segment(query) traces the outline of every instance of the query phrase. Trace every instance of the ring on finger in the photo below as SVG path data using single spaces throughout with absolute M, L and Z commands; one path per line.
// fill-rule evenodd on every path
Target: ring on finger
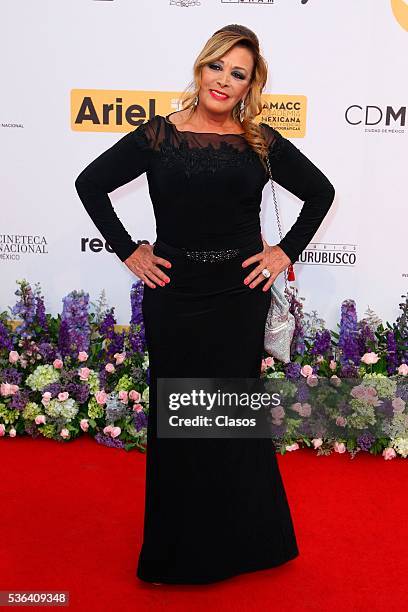
M 271 276 L 271 272 L 266 267 L 261 271 L 262 275 L 266 278 L 269 278 Z

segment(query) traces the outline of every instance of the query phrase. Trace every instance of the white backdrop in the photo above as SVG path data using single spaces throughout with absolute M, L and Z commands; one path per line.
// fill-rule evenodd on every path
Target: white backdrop
M 136 278 L 102 240 L 100 250 L 89 249 L 89 239 L 102 238 L 84 209 L 74 187 L 74 179 L 89 162 L 134 127 L 74 122 L 81 94 L 106 103 L 123 94 L 148 111 L 147 100 L 154 99 L 156 113 L 165 114 L 177 109 L 177 97 L 191 80 L 193 61 L 209 36 L 217 29 L 230 23 L 245 24 L 257 33 L 270 70 L 264 100 L 301 100 L 299 118 L 300 133 L 282 132 L 327 175 L 337 190 L 334 203 L 322 226 L 295 266 L 296 280 L 307 311 L 317 310 L 329 327 L 336 328 L 342 299 L 355 298 L 360 318 L 369 305 L 384 320 L 395 321 L 401 294 L 407 292 L 407 108 L 408 6 L 405 0 L 361 0 L 352 3 L 341 0 L 276 0 L 272 2 L 205 0 L 200 2 L 160 0 L 21 0 L 17 2 L 1 2 L 0 48 L 2 60 L 2 93 L 0 101 L 2 228 L 0 234 L 0 259 L 2 268 L 1 311 L 15 302 L 16 279 L 26 278 L 32 285 L 38 281 L 43 288 L 47 310 L 55 314 L 62 309 L 62 297 L 74 289 L 85 289 L 95 302 L 103 287 L 120 323 L 128 324 L 130 313 L 129 289 Z M 119 216 L 135 240 L 155 240 L 155 224 L 145 174 L 110 195 Z M 263 233 L 269 243 L 279 242 L 270 184 L 265 185 L 262 213 Z M 282 188 L 277 189 L 285 234 L 294 222 L 303 203 Z M 333 251 L 342 255 L 334 262 L 320 259 Z M 282 276 L 276 283 L 282 288 Z

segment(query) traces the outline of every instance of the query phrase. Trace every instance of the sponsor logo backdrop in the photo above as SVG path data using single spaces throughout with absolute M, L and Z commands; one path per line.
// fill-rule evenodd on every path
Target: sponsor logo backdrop
M 406 67 L 408 40 L 408 5 L 405 0 L 353 3 L 352 11 L 342 0 L 276 0 L 269 2 L 134 0 L 75 0 L 57 3 L 45 0 L 26 2 L 3 6 L 4 29 L 1 39 L 3 93 L 0 110 L 2 209 L 2 225 L 0 233 L 1 310 L 13 304 L 16 278 L 41 283 L 49 310 L 54 313 L 61 311 L 63 295 L 76 288 L 88 290 L 94 302 L 104 288 L 110 305 L 115 305 L 118 322 L 127 324 L 130 315 L 129 288 L 136 277 L 120 262 L 89 219 L 75 191 L 74 179 L 88 163 L 127 132 L 155 114 L 166 114 L 179 108 L 179 96 L 192 77 L 192 62 L 211 32 L 228 23 L 244 23 L 258 34 L 269 68 L 262 120 L 277 128 L 326 173 L 336 188 L 336 199 L 323 224 L 295 266 L 297 283 L 307 311 L 317 310 L 328 326 L 335 328 L 342 299 L 355 298 L 360 317 L 369 305 L 385 320 L 394 320 L 408 280 L 406 163 L 408 154 Z M 153 242 L 157 236 L 145 174 L 109 195 L 117 213 L 135 240 Z M 285 234 L 295 221 L 303 203 L 282 188 L 277 188 Z M 271 244 L 279 241 L 269 183 L 264 190 L 262 220 L 264 235 Z

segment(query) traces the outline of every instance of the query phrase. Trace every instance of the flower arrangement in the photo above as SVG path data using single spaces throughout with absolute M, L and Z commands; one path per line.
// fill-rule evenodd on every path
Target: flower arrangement
M 358 320 L 355 301 L 348 299 L 342 302 L 339 331 L 326 330 L 324 320 L 318 318 L 316 311 L 305 313 L 296 288 L 292 287 L 287 294 L 296 324 L 291 347 L 291 359 L 288 364 L 276 363 L 272 356 L 262 359 L 262 378 L 284 380 L 285 406 L 275 406 L 271 412 L 275 444 L 281 453 L 298 449 L 303 445 L 317 449 L 319 455 L 348 451 L 353 458 L 360 450 L 382 455 L 386 459 L 408 456 L 408 369 L 408 294 L 400 296 L 405 300 L 399 304 L 401 313 L 394 324 L 387 322 L 385 326 L 369 307 L 363 319 Z
M 101 444 L 120 448 L 145 450 L 149 401 L 149 359 L 145 349 L 144 326 L 140 316 L 142 295 L 140 283 L 133 284 L 131 292 L 132 319 L 128 330 L 116 331 L 115 326 L 114 308 L 108 309 L 103 291 L 91 313 L 89 295 L 83 292 L 74 291 L 64 298 L 62 314 L 55 317 L 45 313 L 44 300 L 38 284 L 33 291 L 27 280 L 18 281 L 19 289 L 15 292 L 19 299 L 10 314 L 19 316 L 21 323 L 13 330 L 9 316 L 4 311 L 0 316 L 0 436 L 27 434 L 33 437 L 42 436 L 60 441 L 68 441 L 87 431 Z
M 10 313 L 0 312 L 0 437 L 21 435 L 42 436 L 60 441 L 69 441 L 87 432 L 99 443 L 116 448 L 146 450 L 149 407 L 149 361 L 142 314 L 143 282 L 135 281 L 130 290 L 131 318 L 129 326 L 117 326 L 113 307 L 109 308 L 103 291 L 96 303 L 91 303 L 88 293 L 74 290 L 63 299 L 62 313 L 55 317 L 47 313 L 40 287 L 21 280 L 15 293 L 18 299 Z M 319 455 L 348 451 L 353 458 L 360 450 L 381 455 L 386 459 L 408 455 L 408 294 L 399 305 L 401 312 L 395 323 L 384 325 L 371 309 L 367 310 L 363 319 L 358 320 L 355 301 L 348 299 L 342 303 L 338 331 L 328 330 L 316 311 L 305 313 L 297 288 L 289 289 L 290 310 L 295 318 L 296 325 L 291 347 L 291 362 L 283 364 L 264 354 L 261 366 L 261 377 L 267 380 L 279 379 L 285 383 L 286 405 L 274 407 L 271 414 L 277 448 L 282 454 L 305 446 L 315 448 Z M 19 317 L 17 326 L 11 315 Z

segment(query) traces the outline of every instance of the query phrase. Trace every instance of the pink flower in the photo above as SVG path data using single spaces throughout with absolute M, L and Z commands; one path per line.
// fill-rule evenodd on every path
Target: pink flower
M 316 449 L 318 448 L 323 444 L 323 440 L 320 438 L 315 438 L 311 440 L 315 450 Z
M 319 383 L 318 376 L 314 374 L 312 374 L 307 377 L 306 382 L 310 387 L 314 387 L 318 385 Z
M 347 419 L 343 416 L 338 416 L 336 419 L 336 425 L 343 427 L 345 427 L 347 423 Z
M 273 367 L 275 362 L 273 357 L 271 356 L 269 356 L 264 360 L 267 367 Z
M 102 390 L 95 393 L 95 398 L 98 404 L 102 405 L 106 403 L 107 397 L 107 393 L 103 390 Z
M 389 447 L 388 447 L 383 450 L 382 454 L 385 460 L 390 460 L 395 458 L 396 457 L 396 453 L 394 449 Z
M 367 352 L 369 353 L 365 353 L 361 358 L 361 361 L 366 364 L 369 365 L 377 363 L 378 359 L 379 361 L 379 356 L 374 352 Z
M 68 429 L 67 428 L 63 428 L 60 433 L 61 437 L 65 439 L 69 438 L 70 437 L 70 433 Z
M 362 401 L 366 402 L 372 406 L 380 406 L 383 402 L 378 399 L 377 392 L 375 388 L 361 384 L 352 389 L 350 393 L 353 397 Z
M 341 384 L 341 380 L 337 375 L 333 375 L 330 377 L 330 381 L 335 387 L 339 387 Z
M 408 375 L 408 365 L 404 363 L 402 363 L 398 368 L 398 374 L 403 375 Z
M 116 360 L 116 365 L 119 365 L 123 363 L 126 357 L 126 352 L 122 352 L 124 353 L 116 353 L 115 352 L 114 357 Z
M 131 390 L 129 393 L 129 399 L 135 402 L 140 402 L 141 398 L 141 394 L 139 392 L 135 390 Z
M 309 417 L 311 414 L 311 405 L 308 403 L 303 403 L 299 412 L 300 416 L 307 417 Z
M 357 399 L 365 399 L 366 395 L 366 387 L 361 384 L 354 387 L 353 388 L 350 393 L 351 396 Z
M 401 413 L 404 411 L 405 407 L 405 402 L 402 398 L 398 397 L 397 397 L 392 400 L 393 412 L 396 413 Z
M 46 406 L 47 405 L 48 405 L 50 401 L 52 396 L 51 392 L 44 392 L 42 396 L 42 398 L 41 403 Z
M 12 395 L 13 393 L 13 387 L 17 386 L 6 382 L 7 383 L 1 383 L 0 390 L 0 392 L 1 396 L 5 396 Z
M 91 369 L 87 367 L 83 367 L 78 370 L 79 374 L 80 380 L 87 381 L 91 372 Z
M 80 425 L 81 428 L 84 432 L 88 431 L 89 427 L 89 424 L 88 419 L 83 418 L 82 420 L 81 418 Z
M 285 447 L 287 451 L 291 451 L 298 450 L 299 448 L 298 442 L 297 444 L 296 442 L 290 445 L 286 445 L 286 447 Z
M 270 411 L 271 414 L 274 419 L 281 419 L 283 418 L 285 414 L 285 410 L 284 409 L 281 405 L 277 405 L 277 406 L 272 407 Z
M 53 367 L 57 369 L 62 369 L 63 367 L 63 361 L 60 359 L 55 359 L 53 363 Z
M 111 436 L 113 438 L 114 438 L 120 435 L 121 431 L 121 428 L 110 425 L 107 425 L 103 430 L 104 433 Z
M 120 390 L 118 394 L 119 399 L 125 404 L 129 403 L 128 402 L 128 392 L 124 390 Z
M 107 363 L 105 366 L 105 370 L 110 373 L 113 373 L 115 370 L 115 368 L 113 364 L 111 363 Z
M 45 415 L 41 414 L 35 417 L 35 422 L 37 425 L 44 424 L 46 423 L 46 419 Z
M 0 437 L 6 436 L 5 435 L 5 426 L 4 424 L 0 424 Z
M 337 364 L 335 360 L 331 360 L 329 364 L 329 368 L 332 370 L 335 370 L 337 368 Z
M 309 365 L 304 365 L 301 369 L 300 371 L 303 376 L 306 377 L 307 377 L 313 374 L 313 368 Z
M 141 404 L 138 403 L 133 405 L 133 411 L 138 412 L 139 412 L 143 410 L 143 408 Z
M 9 432 L 9 436 L 12 437 L 16 437 L 16 433 L 17 433 L 15 428 L 13 427 L 12 427 Z
M 69 396 L 69 393 L 67 392 L 60 392 L 58 395 L 58 400 L 63 401 L 67 400 Z
M 346 447 L 344 443 L 335 441 L 337 442 L 334 443 L 334 450 L 339 453 L 343 453 L 346 451 Z
M 266 357 L 268 358 L 262 359 L 261 366 L 261 370 L 262 372 L 266 371 L 269 367 L 273 367 L 275 362 L 274 363 L 274 358 L 271 356 Z
M 84 351 L 80 351 L 78 354 L 78 360 L 81 362 L 83 362 L 87 360 L 88 358 L 88 354 Z
M 300 411 L 302 408 L 302 404 L 300 402 L 296 402 L 291 405 L 291 409 L 294 411 L 299 413 L 300 415 Z
M 19 358 L 19 353 L 16 351 L 13 350 L 9 352 L 9 362 L 13 364 L 17 362 Z

